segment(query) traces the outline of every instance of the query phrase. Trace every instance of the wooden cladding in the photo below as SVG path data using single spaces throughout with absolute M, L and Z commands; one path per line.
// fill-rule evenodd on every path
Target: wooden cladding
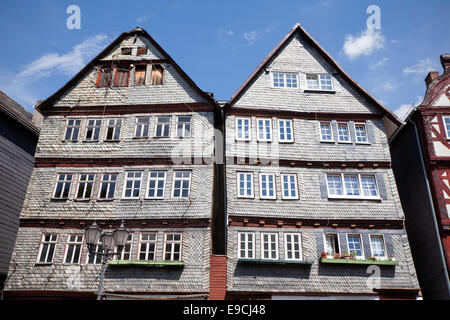
M 151 85 L 162 85 L 163 83 L 163 72 L 164 70 L 162 66 L 160 65 L 152 65 L 151 81 Z
M 124 87 L 128 86 L 128 83 L 130 71 L 129 69 L 116 68 L 115 78 L 114 85 L 116 87 Z
M 109 68 L 103 68 L 98 71 L 97 82 L 97 87 L 109 87 L 111 86 L 112 76 L 113 69 Z
M 147 54 L 147 47 L 139 47 L 138 49 L 137 47 L 137 51 L 136 56 L 139 56 Z
M 136 86 L 145 85 L 146 72 L 147 66 L 145 65 L 139 65 L 135 67 L 134 84 Z

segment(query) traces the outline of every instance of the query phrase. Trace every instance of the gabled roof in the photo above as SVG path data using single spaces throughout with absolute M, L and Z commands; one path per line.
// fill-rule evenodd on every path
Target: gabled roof
M 384 114 L 396 124 L 401 126 L 402 121 L 389 109 L 384 106 L 364 89 L 344 71 L 325 49 L 320 46 L 305 30 L 300 24 L 296 24 L 292 29 L 265 58 L 247 79 L 233 95 L 225 107 L 229 107 L 236 102 L 238 98 L 242 95 L 252 82 L 275 56 L 280 52 L 284 45 L 290 41 L 296 34 L 300 34 L 304 38 L 317 50 L 328 63 L 330 63 L 343 78 L 353 85 L 358 92 L 376 107 L 381 110 Z
M 32 119 L 32 115 L 28 112 L 19 104 L 7 95 L 4 92 L 0 90 L 0 111 L 5 113 L 34 134 L 39 136 L 39 128 L 33 123 Z
M 86 74 L 90 69 L 110 52 L 114 47 L 122 42 L 126 37 L 134 35 L 140 35 L 148 39 L 153 46 L 163 55 L 169 60 L 170 65 L 174 67 L 188 83 L 194 87 L 200 94 L 210 102 L 215 103 L 215 100 L 207 93 L 200 89 L 190 77 L 186 74 L 163 48 L 142 28 L 136 26 L 136 28 L 122 34 L 109 45 L 70 80 L 61 88 L 41 103 L 37 108 L 42 109 L 48 108 L 52 103 Z

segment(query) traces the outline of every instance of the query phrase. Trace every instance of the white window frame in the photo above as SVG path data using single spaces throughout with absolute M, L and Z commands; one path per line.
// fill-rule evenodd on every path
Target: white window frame
M 333 131 L 332 122 L 330 121 L 319 121 L 319 126 L 320 142 L 334 143 L 335 142 L 334 140 Z M 322 130 L 321 126 L 323 125 L 321 124 L 327 124 L 329 126 L 331 135 L 330 140 L 323 139 Z
M 337 131 L 338 143 L 348 144 L 352 144 L 351 134 L 350 129 L 349 123 L 347 122 L 337 122 Z M 341 137 L 339 133 L 339 126 L 342 126 L 340 125 L 345 125 L 347 128 L 348 141 L 342 140 L 341 141 Z
M 82 118 L 70 118 L 66 120 L 65 130 L 64 132 L 63 141 L 75 142 L 79 141 L 81 130 L 82 130 L 83 120 Z M 73 136 L 74 128 L 78 128 L 78 132 L 76 138 L 77 139 L 73 139 Z M 69 127 L 69 121 L 74 121 L 75 124 L 77 122 L 75 121 L 80 121 L 80 124 L 78 125 L 70 125 Z M 67 133 L 70 127 L 71 130 L 70 139 L 66 139 Z
M 87 142 L 96 142 L 100 141 L 101 137 L 102 126 L 103 124 L 103 119 L 95 118 L 90 118 L 86 119 L 86 124 L 84 141 Z M 88 129 L 91 128 L 92 128 L 92 137 L 88 139 L 87 134 L 88 136 Z M 94 139 L 96 130 L 98 132 L 97 139 Z M 95 121 L 93 125 L 89 125 L 90 120 L 91 121 Z M 100 124 L 96 124 L 99 122 L 100 122 Z
M 281 173 L 280 176 L 281 182 L 280 180 L 281 185 L 282 199 L 285 200 L 295 200 L 299 199 L 298 184 L 298 178 L 296 173 Z M 285 192 L 284 181 L 283 177 L 285 176 L 294 176 L 295 186 L 295 196 L 291 196 L 291 191 L 292 189 L 290 187 L 291 183 L 290 178 L 288 182 L 289 186 L 288 192 L 289 190 L 289 195 L 287 196 L 285 196 L 284 190 Z
M 335 249 L 335 253 L 342 254 L 339 239 L 339 233 L 332 233 L 328 232 L 323 234 L 324 248 L 324 252 L 328 252 L 327 258 L 334 258 L 334 254 L 330 254 L 330 253 L 327 247 L 327 239 L 326 241 L 327 236 L 335 236 L 336 238 L 338 247 L 336 248 L 333 249 Z M 336 250 L 337 249 L 337 252 Z
M 240 198 L 254 198 L 254 177 L 253 172 L 236 172 L 237 193 L 237 197 Z M 244 195 L 240 195 L 240 175 L 243 174 L 245 175 L 250 174 L 251 176 L 251 194 L 249 195 L 247 195 L 247 186 L 246 188 L 247 182 L 248 182 L 246 177 L 245 176 L 244 183 Z
M 366 123 L 360 122 L 354 122 L 355 141 L 356 144 L 369 144 L 369 141 L 368 136 L 367 127 Z M 358 141 L 357 128 L 358 127 L 363 127 L 364 129 L 365 137 L 366 141 Z
M 77 191 L 76 189 L 75 199 L 80 200 L 89 200 L 94 198 L 94 191 L 96 178 L 96 174 L 94 173 L 79 173 L 78 176 Z M 78 196 L 82 182 L 84 184 L 92 183 L 91 189 L 91 193 L 89 197 L 86 197 L 86 186 L 83 192 L 83 196 L 82 197 L 78 197 Z M 93 176 L 92 180 L 85 180 L 81 181 L 81 176 L 85 176 L 84 175 L 88 177 L 92 175 Z
M 162 259 L 163 257 L 163 261 L 183 261 L 183 257 L 182 253 L 183 247 L 183 233 L 181 232 L 165 232 L 164 235 L 163 254 Z M 174 248 L 176 244 L 179 244 L 179 258 L 178 260 L 174 260 L 174 255 L 175 253 Z M 167 251 L 166 252 L 166 247 L 169 242 L 171 244 L 170 259 L 166 259 L 166 255 Z M 180 235 L 180 240 L 171 240 L 167 240 L 167 236 L 170 234 L 171 235 Z
M 276 186 L 276 177 L 274 173 L 261 173 L 260 171 L 259 176 L 259 187 L 260 199 L 277 199 Z M 270 190 L 268 186 L 269 183 L 267 179 L 266 184 L 267 188 L 266 191 L 267 195 L 265 196 L 263 196 L 262 177 L 263 176 L 272 176 L 273 178 L 273 196 L 270 196 L 268 195 Z
M 167 176 L 167 171 L 163 170 L 151 170 L 148 172 L 147 181 L 147 185 L 145 197 L 147 199 L 164 199 L 165 195 L 166 182 Z M 151 197 L 152 196 L 149 196 L 150 187 L 150 183 L 151 181 L 155 181 L 155 196 Z M 158 187 L 158 183 L 159 181 L 163 181 L 162 194 L 162 196 L 157 196 Z M 164 173 L 164 175 L 161 179 L 161 177 L 156 177 L 150 178 L 151 173 L 160 173 L 160 172 Z
M 235 137 L 236 141 L 251 141 L 252 135 L 252 118 L 248 117 L 235 117 Z M 243 128 L 242 134 L 242 138 L 239 138 L 238 125 L 238 120 L 242 120 L 242 130 Z M 247 138 L 245 138 L 244 121 L 247 120 L 248 120 L 248 129 L 249 137 Z
M 336 198 L 337 199 L 351 199 L 374 200 L 381 200 L 380 193 L 376 176 L 376 174 L 370 173 L 352 173 L 326 173 L 325 177 L 327 189 L 328 198 L 332 199 Z M 347 195 L 346 184 L 345 186 L 344 176 L 349 175 L 357 176 L 359 187 L 360 195 L 358 196 Z M 374 178 L 375 185 L 377 193 L 377 196 L 365 196 L 362 186 L 361 176 L 369 176 Z M 328 182 L 328 176 L 339 176 L 341 180 L 343 195 L 331 195 Z
M 448 140 L 450 140 L 450 130 L 447 130 L 446 121 L 446 119 L 449 119 L 450 122 L 450 116 L 442 116 L 442 120 L 445 133 L 447 141 Z
M 278 128 L 279 142 L 282 143 L 290 143 L 294 142 L 294 135 L 293 120 L 291 119 L 278 119 Z M 281 136 L 281 128 L 280 124 L 281 122 L 288 123 L 290 123 L 291 133 L 290 132 L 291 138 L 292 139 L 287 139 L 286 126 L 285 124 L 284 127 L 284 131 L 285 139 L 282 139 Z
M 171 136 L 171 130 L 172 116 L 170 115 L 160 115 L 155 117 L 154 136 L 154 138 L 170 138 Z M 168 134 L 167 136 L 163 135 L 157 136 L 158 125 L 162 126 L 161 133 L 164 134 L 165 128 L 168 127 Z M 162 122 L 160 123 L 158 122 L 160 118 L 168 118 L 168 122 Z
M 291 89 L 295 90 L 299 89 L 300 85 L 299 81 L 299 77 L 298 73 L 292 72 L 285 72 L 279 71 L 273 70 L 275 71 L 271 71 L 271 87 L 277 89 L 281 89 L 279 88 L 286 89 Z M 283 79 L 283 86 L 275 86 L 274 83 L 274 73 L 282 75 Z M 287 86 L 287 79 L 286 75 L 289 75 L 287 74 L 295 76 L 296 84 L 296 86 Z
M 274 139 L 272 139 L 273 134 L 272 125 L 272 119 L 270 118 L 256 118 L 257 134 L 257 141 L 266 142 L 270 142 Z M 269 129 L 270 129 L 269 133 L 270 137 L 268 139 L 266 136 L 266 121 L 269 121 Z M 259 121 L 263 121 L 263 132 L 261 132 L 259 124 Z M 260 137 L 260 134 L 263 133 L 263 138 Z
M 92 253 L 87 250 L 85 265 L 98 265 L 102 263 L 102 255 L 96 253 Z M 101 241 L 99 240 L 96 244 L 92 246 L 92 251 L 94 252 L 98 252 L 103 251 L 103 245 Z M 92 254 L 93 258 L 93 263 L 89 263 L 89 258 Z M 102 250 L 99 249 L 102 248 Z
M 138 249 L 137 256 L 137 260 L 142 261 L 152 261 L 156 260 L 157 254 L 157 240 L 158 236 L 157 232 L 152 231 L 154 232 L 140 232 L 139 235 Z M 154 248 L 153 259 L 149 260 L 148 258 L 149 250 L 148 251 L 149 245 L 147 244 L 154 244 Z M 141 255 L 142 251 L 141 250 L 141 246 L 144 242 L 146 244 L 145 257 L 147 259 L 141 259 Z M 156 239 L 152 240 L 143 240 L 143 235 L 150 235 L 148 234 L 154 235 Z
M 261 240 L 260 238 L 261 246 L 261 259 L 264 260 L 278 260 L 279 258 L 279 250 L 278 233 L 272 232 L 261 232 Z M 264 244 L 266 243 L 264 240 L 264 236 L 267 235 L 268 237 L 268 249 L 269 257 L 267 258 L 264 257 Z M 275 257 L 272 256 L 272 250 L 271 246 L 274 242 L 275 244 Z M 273 241 L 271 240 L 271 236 L 275 236 L 275 240 Z
M 58 234 L 52 233 L 42 233 L 41 238 L 41 242 L 39 247 L 38 254 L 36 260 L 36 264 L 52 264 L 54 260 L 54 258 L 56 251 L 57 244 L 59 236 Z M 43 248 L 45 244 L 52 245 L 54 246 L 52 255 L 50 261 L 47 261 L 48 259 L 49 250 L 47 248 L 47 250 L 44 261 L 40 263 L 40 260 Z M 51 236 L 49 241 L 45 241 L 45 236 L 47 235 Z M 52 236 L 56 236 L 56 240 L 52 240 Z
M 369 234 L 369 238 L 371 253 L 371 257 L 375 257 L 374 254 L 374 249 L 372 243 L 372 237 L 378 237 L 382 239 L 382 243 L 384 250 L 384 256 L 382 257 L 376 257 L 377 260 L 387 260 L 388 258 L 387 250 L 386 246 L 385 239 L 384 235 L 378 234 Z
M 123 120 L 122 118 L 108 118 L 110 119 L 106 119 L 106 128 L 104 140 L 107 141 L 120 141 L 121 139 L 122 132 Z M 112 129 L 112 138 L 110 139 L 107 138 L 108 134 L 108 132 L 111 127 Z M 116 131 L 119 130 L 119 136 L 116 140 L 114 137 L 116 135 Z M 111 126 L 110 121 L 114 121 L 114 122 Z M 118 121 L 120 121 L 120 125 L 117 124 Z
M 238 232 L 238 259 L 255 259 L 256 257 L 255 247 L 256 245 L 256 234 L 253 232 Z M 242 256 L 241 255 L 241 245 L 242 241 L 241 239 L 241 235 L 245 235 L 244 244 L 245 242 L 245 249 L 243 249 L 246 255 Z M 250 233 L 252 236 L 251 246 L 250 248 L 249 243 L 248 236 Z M 249 248 L 252 252 L 252 256 L 249 255 Z
M 81 263 L 81 259 L 83 254 L 84 234 L 69 234 L 67 238 L 64 257 L 63 260 L 63 264 L 74 264 L 76 265 Z M 75 249 L 72 253 L 71 262 L 67 262 L 66 259 L 67 259 L 68 251 L 70 245 L 76 246 L 80 246 L 80 251 L 78 257 L 78 261 L 74 262 L 73 260 L 75 252 Z M 70 238 L 73 236 L 77 237 L 81 237 L 81 241 L 70 241 Z
M 192 121 L 193 115 L 178 115 L 176 118 L 175 134 L 177 138 L 188 138 L 192 136 Z M 188 118 L 189 116 L 190 120 L 189 122 L 180 122 L 179 119 L 182 118 Z M 185 131 L 187 124 L 189 127 L 189 134 L 187 135 L 185 135 Z M 178 128 L 181 125 L 182 134 L 180 136 Z
M 133 138 L 138 139 L 145 139 L 149 137 L 150 135 L 150 129 L 151 117 L 149 116 L 136 116 L 135 119 L 135 126 L 134 131 Z M 144 132 L 145 125 L 146 126 L 148 126 L 147 131 L 147 135 L 142 135 L 137 136 L 138 127 L 140 126 L 141 127 L 140 132 L 141 135 Z M 148 122 L 144 123 L 139 123 L 139 126 L 138 124 L 138 120 L 142 118 L 148 118 Z
M 306 79 L 306 90 L 309 91 L 318 91 L 333 92 L 337 91 L 335 89 L 333 78 L 333 76 L 329 74 L 324 73 L 320 73 L 314 74 L 310 73 L 305 75 Z M 320 76 L 330 76 L 331 84 L 332 89 L 324 89 L 322 86 Z M 308 86 L 308 82 L 307 80 L 308 76 L 314 76 L 317 80 L 318 84 L 318 88 L 311 88 Z
M 347 235 L 346 233 L 347 246 L 347 250 L 348 254 L 349 254 L 353 253 L 350 251 L 349 242 L 349 236 L 357 236 L 359 239 L 361 247 L 361 255 L 359 256 L 353 256 L 358 260 L 363 260 L 365 259 L 364 246 L 362 236 L 361 234 L 353 233 L 348 233 Z
M 58 199 L 62 200 L 69 199 L 71 194 L 72 188 L 74 181 L 75 174 L 73 173 L 57 173 L 56 180 L 54 188 L 52 195 L 52 199 Z M 57 184 L 61 181 L 58 179 L 60 175 L 65 175 L 63 176 L 71 175 L 72 177 L 72 179 L 70 180 L 66 180 L 66 178 L 60 182 L 64 183 L 63 184 L 63 191 L 66 184 L 67 183 L 71 184 L 70 185 L 67 197 L 56 197 Z
M 119 174 L 115 173 L 102 173 L 101 176 L 99 188 L 98 193 L 98 199 L 103 200 L 110 200 L 115 198 L 115 196 L 118 184 Z M 103 198 L 101 197 L 101 193 L 103 184 L 107 184 L 107 189 L 106 193 L 107 197 Z M 112 182 L 113 183 L 115 184 L 114 188 L 114 192 L 112 197 L 108 197 Z M 105 175 L 109 175 L 110 177 L 110 179 L 106 181 L 103 180 Z M 115 174 L 116 178 L 115 180 L 111 180 L 111 176 Z
M 144 171 L 125 171 L 124 182 L 123 188 L 122 199 L 139 199 L 141 195 L 142 183 L 143 179 Z M 136 173 L 138 172 L 142 173 L 141 174 L 140 178 L 134 178 L 136 177 L 130 178 L 133 182 L 132 186 L 132 190 L 133 192 L 136 188 L 135 187 L 135 181 L 140 181 L 139 191 L 139 195 L 138 196 L 134 196 L 126 197 L 127 182 L 129 178 L 128 175 L 128 173 Z
M 284 234 L 285 260 L 294 261 L 302 261 L 303 259 L 302 244 L 302 234 L 297 232 L 288 232 Z M 291 236 L 293 241 L 292 242 L 292 249 L 291 247 L 292 254 L 292 258 L 288 258 L 288 243 L 287 236 Z M 295 255 L 296 251 L 294 248 L 295 243 L 294 238 L 297 237 L 298 235 L 299 257 L 300 258 L 295 258 Z
M 190 170 L 174 170 L 172 174 L 172 186 L 171 197 L 176 199 L 189 198 L 191 193 L 192 173 L 192 171 Z M 186 197 L 182 195 L 183 187 L 183 182 L 180 186 L 180 194 L 179 196 L 175 196 L 175 185 L 176 173 L 178 172 L 189 172 L 189 177 L 188 179 L 184 177 L 178 178 L 176 179 L 181 179 L 182 182 L 185 181 L 188 181 L 188 194 Z
M 114 255 L 113 260 L 130 261 L 132 257 L 133 242 L 134 238 L 134 234 L 130 232 L 126 242 L 126 243 L 123 247 L 120 253 L 120 259 L 118 255 Z M 129 259 L 124 259 L 124 255 L 127 254 L 129 254 Z M 115 246 L 114 251 L 116 253 L 118 253 L 117 246 Z M 129 245 L 129 251 L 125 251 L 127 245 Z M 130 238 L 131 236 L 131 240 Z

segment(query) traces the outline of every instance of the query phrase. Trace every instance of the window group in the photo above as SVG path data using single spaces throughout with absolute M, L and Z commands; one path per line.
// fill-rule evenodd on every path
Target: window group
M 367 129 L 367 124 L 364 122 L 346 122 L 338 121 L 340 122 L 330 121 L 320 121 L 320 142 L 329 142 L 334 143 L 334 142 L 351 144 L 353 142 L 357 144 L 369 144 L 369 141 Z
M 324 252 L 326 253 L 327 257 L 331 259 L 337 256 L 348 254 L 359 260 L 363 260 L 367 257 L 373 257 L 379 260 L 388 260 L 388 255 L 384 236 L 380 234 L 370 234 L 368 237 L 370 252 L 364 252 L 364 247 L 361 234 L 354 234 L 350 233 L 346 234 L 330 233 L 324 233 Z
M 164 85 L 164 77 L 163 77 L 165 69 L 162 64 L 150 64 L 146 62 L 131 62 L 116 64 L 112 66 L 99 67 L 97 75 L 96 86 L 97 88 L 120 87 L 135 87 L 147 85 L 153 86 L 158 85 Z M 147 79 L 147 72 L 151 76 Z
M 327 91 L 334 92 L 335 88 L 331 74 L 306 74 L 291 72 L 279 72 L 275 71 L 271 73 L 272 75 L 272 88 L 284 88 L 297 89 L 300 87 L 305 90 L 318 91 Z
M 66 200 L 70 198 L 72 185 L 76 185 L 75 200 L 90 200 L 94 199 L 105 200 L 111 200 L 115 199 L 117 193 L 119 178 L 119 173 L 103 173 L 99 174 L 93 173 L 58 173 L 56 179 L 56 181 L 52 196 L 52 199 Z M 141 170 L 139 171 L 127 171 L 123 173 L 124 177 L 122 199 L 140 199 L 144 180 L 144 175 L 147 175 L 144 199 L 165 199 L 165 191 L 169 173 L 167 170 L 153 170 L 145 171 Z M 171 172 L 172 178 L 171 198 L 188 198 L 190 195 L 192 170 L 175 170 Z M 97 196 L 95 196 L 96 180 L 98 180 Z

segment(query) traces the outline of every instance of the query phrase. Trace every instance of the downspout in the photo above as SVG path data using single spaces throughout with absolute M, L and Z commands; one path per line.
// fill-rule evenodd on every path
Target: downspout
M 440 258 L 441 262 L 441 266 L 443 270 L 446 280 L 447 287 L 450 296 L 450 286 L 449 277 L 446 266 L 446 262 L 444 258 L 443 251 L 444 253 L 443 247 L 441 241 L 441 236 L 438 230 L 438 225 L 435 210 L 433 202 L 431 195 L 431 190 L 425 164 L 424 162 L 424 158 L 421 147 L 422 145 L 420 141 L 418 129 L 415 122 L 410 119 L 409 118 L 408 122 L 413 125 L 416 141 L 418 147 L 420 158 L 421 167 L 426 180 L 427 198 L 432 211 L 432 217 L 434 226 L 433 230 L 439 241 L 438 242 L 439 249 L 441 253 Z

